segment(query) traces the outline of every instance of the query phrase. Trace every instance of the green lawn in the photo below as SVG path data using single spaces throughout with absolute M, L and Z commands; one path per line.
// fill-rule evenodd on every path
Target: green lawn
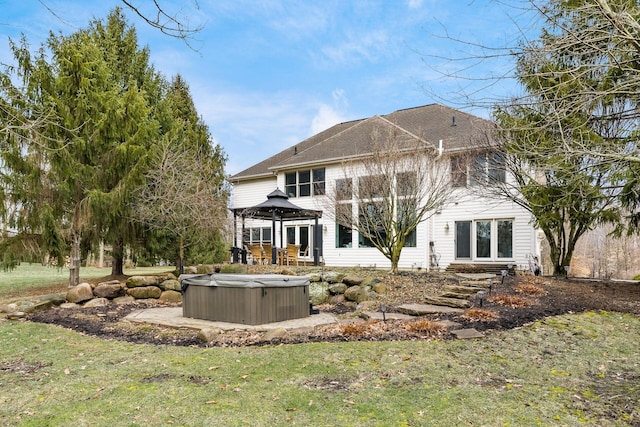
M 142 345 L 96 339 L 54 326 L 24 322 L 0 321 L 0 418 L 5 426 L 209 426 L 311 426 L 623 426 L 640 424 L 640 318 L 612 313 L 587 313 L 557 317 L 515 330 L 493 333 L 483 339 L 467 341 L 326 343 L 236 348 L 188 348 Z
M 69 276 L 69 272 L 68 268 L 47 267 L 37 264 L 21 263 L 16 269 L 6 272 L 0 272 L 0 301 L 5 295 L 30 290 L 36 291 L 39 289 L 44 289 L 60 283 L 64 289 L 64 284 L 68 283 Z M 80 277 L 85 280 L 107 276 L 111 273 L 111 268 L 82 267 L 80 273 Z M 172 271 L 174 267 L 147 267 L 149 268 L 126 269 L 124 273 L 130 275 L 139 274 L 150 274 L 167 271 Z

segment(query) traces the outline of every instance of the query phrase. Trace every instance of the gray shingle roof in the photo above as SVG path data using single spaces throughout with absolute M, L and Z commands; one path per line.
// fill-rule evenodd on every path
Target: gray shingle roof
M 239 181 L 273 175 L 276 170 L 291 169 L 304 165 L 337 163 L 345 159 L 366 155 L 372 152 L 372 143 L 377 135 L 393 132 L 396 134 L 396 141 L 413 141 L 417 138 L 436 149 L 442 139 L 444 151 L 454 151 L 463 149 L 471 144 L 473 136 L 491 124 L 488 120 L 439 104 L 431 104 L 424 106 L 400 110 L 390 114 L 338 124 L 303 141 L 231 177 L 231 181 Z

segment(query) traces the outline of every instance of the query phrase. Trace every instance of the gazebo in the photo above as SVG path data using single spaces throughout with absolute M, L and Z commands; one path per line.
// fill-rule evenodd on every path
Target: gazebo
M 237 247 L 236 219 L 239 214 L 242 219 L 242 234 L 244 237 L 245 225 L 245 218 L 253 218 L 267 220 L 271 220 L 272 224 L 272 240 L 273 244 L 271 258 L 272 264 L 277 264 L 277 249 L 275 245 L 276 235 L 276 221 L 280 220 L 280 247 L 283 247 L 283 221 L 305 220 L 314 219 L 313 238 L 313 255 L 314 265 L 318 265 L 321 252 L 321 243 L 322 239 L 318 224 L 318 219 L 322 217 L 322 211 L 307 209 L 295 205 L 288 200 L 288 196 L 280 190 L 277 189 L 267 195 L 267 200 L 255 206 L 247 208 L 237 208 L 233 209 L 234 219 L 234 246 Z

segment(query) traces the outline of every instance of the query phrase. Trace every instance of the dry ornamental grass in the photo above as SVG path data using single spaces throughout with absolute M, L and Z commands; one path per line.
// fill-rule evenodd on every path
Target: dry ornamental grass
M 420 319 L 413 321 L 409 322 L 405 325 L 405 329 L 410 332 L 421 333 L 435 334 L 439 334 L 445 331 L 446 329 L 440 322 L 424 319 Z
M 524 283 L 519 285 L 515 287 L 515 291 L 524 295 L 533 296 L 538 296 L 547 295 L 547 292 L 542 288 L 533 284 Z

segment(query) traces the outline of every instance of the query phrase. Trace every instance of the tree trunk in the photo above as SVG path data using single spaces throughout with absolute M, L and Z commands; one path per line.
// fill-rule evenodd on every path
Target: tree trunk
M 122 239 L 118 238 L 113 244 L 112 251 L 112 267 L 111 276 L 120 276 L 124 275 L 123 269 L 124 265 L 124 244 Z
M 176 266 L 176 268 L 179 274 L 183 274 L 184 272 L 184 264 L 183 266 L 184 260 L 184 240 L 183 236 L 180 236 L 179 241 L 179 257 L 178 262 Z
M 72 230 L 72 242 L 70 255 L 69 274 L 69 287 L 77 286 L 79 284 L 80 280 L 79 274 L 80 270 L 80 245 L 81 239 L 80 232 L 76 230 Z

